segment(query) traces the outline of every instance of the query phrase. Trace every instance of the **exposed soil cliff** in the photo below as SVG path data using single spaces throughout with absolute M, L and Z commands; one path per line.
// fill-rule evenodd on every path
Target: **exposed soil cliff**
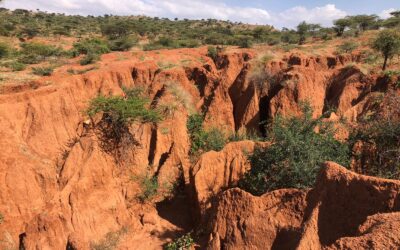
M 189 157 L 190 143 L 186 125 L 190 107 L 205 113 L 205 127 L 219 127 L 229 132 L 245 129 L 261 133 L 259 122 L 279 115 L 296 114 L 302 101 L 309 100 L 317 116 L 331 108 L 351 121 L 356 121 L 366 110 L 374 94 L 386 91 L 387 82 L 372 76 L 366 76 L 355 66 L 345 67 L 346 63 L 358 59 L 338 57 L 306 57 L 299 54 L 287 55 L 263 65 L 269 76 L 260 82 L 250 76 L 256 56 L 255 51 L 232 49 L 219 56 L 215 62 L 206 55 L 206 48 L 149 52 L 149 59 L 143 62 L 135 57 L 121 61 L 111 61 L 106 54 L 99 69 L 79 75 L 69 76 L 62 69 L 54 75 L 25 85 L 5 85 L 0 90 L 0 213 L 5 217 L 0 226 L 0 247 L 13 249 L 87 249 L 100 244 L 111 244 L 118 249 L 160 249 L 169 241 L 193 229 L 200 223 L 210 223 L 209 249 L 278 249 L 363 248 L 372 243 L 377 249 L 399 245 L 399 232 L 383 233 L 388 228 L 396 228 L 399 220 L 398 213 L 389 213 L 400 210 L 399 183 L 356 175 L 330 163 L 321 174 L 317 185 L 312 191 L 280 190 L 256 198 L 238 189 L 231 189 L 249 166 L 245 155 L 253 151 L 256 143 L 249 141 L 228 144 L 221 152 L 207 152 L 194 162 Z M 129 130 L 136 143 L 126 145 L 111 152 L 104 148 L 104 139 L 97 129 L 101 119 L 89 119 L 85 112 L 90 100 L 99 95 L 123 95 L 122 87 L 142 86 L 155 107 L 168 107 L 163 121 L 157 124 L 134 123 Z M 178 194 L 165 200 L 162 193 L 151 202 L 143 203 L 136 199 L 141 190 L 136 177 L 148 174 L 158 176 L 159 186 L 166 187 L 175 183 L 178 187 Z M 171 84 L 179 86 L 179 90 L 188 97 L 184 103 L 168 89 Z M 173 66 L 159 66 L 165 60 L 172 62 Z M 179 65 L 189 58 L 191 63 Z

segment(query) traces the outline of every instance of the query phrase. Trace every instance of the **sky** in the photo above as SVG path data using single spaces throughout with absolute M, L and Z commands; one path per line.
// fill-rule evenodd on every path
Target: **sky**
M 34 10 L 39 9 L 44 11 L 71 14 L 90 15 L 102 15 L 106 14 L 123 15 L 141 15 L 174 18 L 204 19 L 213 18 L 223 20 L 237 21 L 254 24 L 269 24 L 279 28 L 285 27 L 292 28 L 302 21 L 314 23 L 318 23 L 324 26 L 331 26 L 333 20 L 349 15 L 362 14 L 376 14 L 384 18 L 388 17 L 390 12 L 396 10 L 400 9 L 400 0 L 280 0 L 249 0 L 245 1 L 235 0 L 52 0 L 3 0 L 0 6 L 11 9 L 21 8 Z

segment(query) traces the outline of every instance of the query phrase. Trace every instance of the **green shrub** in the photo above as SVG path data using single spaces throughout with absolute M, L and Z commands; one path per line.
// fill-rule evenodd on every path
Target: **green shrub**
M 201 149 L 204 148 L 205 143 L 204 140 L 205 135 L 204 134 L 203 126 L 204 116 L 200 114 L 194 114 L 189 116 L 187 124 L 187 128 L 190 135 L 191 141 L 191 153 L 193 153 L 197 152 Z
M 268 139 L 273 143 L 270 147 L 256 149 L 252 156 L 250 157 L 251 169 L 240 182 L 240 186 L 244 189 L 256 195 L 260 195 L 270 191 L 282 188 L 308 188 L 312 186 L 316 180 L 316 176 L 320 168 L 320 164 L 326 161 L 334 161 L 346 166 L 349 161 L 349 149 L 347 145 L 338 141 L 334 137 L 334 131 L 331 123 L 323 122 L 322 117 L 315 119 L 312 118 L 312 110 L 309 105 L 303 105 L 303 115 L 300 117 L 295 117 L 283 118 L 278 116 L 268 127 Z M 315 132 L 318 127 L 319 133 Z
M 53 72 L 54 69 L 51 67 L 36 67 L 32 68 L 32 70 L 33 74 L 41 76 L 50 76 Z
M 222 150 L 225 145 L 227 141 L 225 134 L 221 130 L 217 128 L 212 128 L 206 131 L 203 127 L 203 123 L 204 119 L 203 115 L 198 114 L 190 115 L 187 124 L 187 128 L 189 132 L 191 140 L 191 148 L 190 152 L 193 154 L 196 154 L 200 152 L 207 152 L 212 150 L 217 151 Z
M 148 122 L 157 122 L 161 120 L 160 114 L 155 110 L 145 107 L 150 103 L 148 99 L 141 96 L 133 91 L 128 89 L 129 90 L 125 90 L 128 94 L 124 97 L 115 96 L 113 97 L 109 97 L 99 96 L 91 100 L 87 113 L 90 116 L 92 116 L 100 112 L 101 112 L 110 119 L 113 123 L 126 125 L 135 121 Z
M 238 47 L 242 48 L 251 48 L 252 46 L 252 41 L 250 37 L 246 36 L 240 36 L 235 38 L 234 39 L 232 42 L 231 41 L 232 45 L 240 46 Z
M 119 162 L 126 149 L 139 144 L 138 143 L 129 131 L 129 125 L 135 121 L 142 122 L 156 122 L 160 121 L 162 117 L 158 111 L 153 109 L 149 108 L 149 100 L 134 90 L 124 89 L 125 93 L 125 97 L 113 96 L 115 97 L 109 97 L 99 96 L 91 100 L 90 104 L 86 112 L 91 117 L 99 113 L 102 113 L 102 120 L 95 126 L 99 132 L 102 150 L 114 156 L 115 160 Z
M 132 26 L 128 21 L 122 20 L 118 20 L 116 21 L 109 21 L 108 23 L 101 25 L 101 30 L 102 34 L 110 38 L 111 39 L 118 39 L 122 37 L 126 37 L 131 31 Z
M 15 61 L 11 61 L 13 62 L 8 62 L 3 65 L 9 68 L 13 71 L 21 71 L 26 69 L 26 65 L 22 63 Z
M 190 233 L 188 233 L 179 238 L 173 242 L 169 243 L 165 248 L 167 250 L 189 250 L 194 245 L 194 241 Z
M 215 61 L 216 60 L 218 55 L 218 51 L 216 47 L 214 46 L 208 46 L 208 49 L 207 56 L 211 58 Z
M 352 41 L 347 41 L 338 46 L 338 51 L 341 53 L 350 53 L 355 50 L 358 46 L 358 44 Z
M 383 111 L 378 109 L 371 113 L 369 119 L 365 121 L 361 121 L 359 125 L 352 132 L 349 140 L 352 145 L 358 142 L 362 142 L 366 150 L 359 155 L 355 155 L 356 159 L 360 160 L 361 166 L 361 173 L 368 175 L 391 179 L 400 179 L 400 165 L 399 161 L 400 155 L 400 112 L 398 107 L 400 106 L 400 97 L 394 92 L 385 93 L 384 102 L 381 106 L 378 104 Z
M 151 200 L 157 195 L 159 187 L 157 175 L 152 177 L 147 174 L 147 175 L 141 178 L 139 178 L 139 184 L 141 189 L 141 193 L 138 195 L 138 199 L 142 202 L 150 201 Z
M 255 141 L 260 141 L 263 139 L 255 132 L 239 131 L 235 131 L 235 132 L 231 134 L 228 138 L 228 141 L 231 142 L 235 142 L 248 140 Z
M 88 53 L 90 54 L 87 54 L 79 61 L 82 66 L 86 65 L 91 64 L 99 60 L 100 60 L 100 55 L 98 54 L 92 53 Z
M 5 43 L 1 42 L 0 43 L 0 59 L 5 58 L 9 55 L 11 49 L 9 45 Z
M 95 244 L 93 242 L 91 245 L 91 249 L 94 250 L 113 250 L 117 247 L 120 240 L 121 236 L 128 233 L 128 228 L 126 227 L 124 227 L 119 230 L 114 232 L 110 232 L 105 235 L 104 239 L 103 239 Z
M 190 39 L 180 39 L 182 40 L 177 40 L 177 48 L 195 48 L 201 45 L 199 41 L 198 40 Z
M 21 44 L 20 56 L 18 60 L 21 63 L 30 64 L 34 64 L 39 63 L 45 60 L 49 57 L 53 56 L 57 57 L 62 55 L 63 51 L 63 50 L 54 46 L 37 43 L 31 42 L 27 43 L 25 43 Z
M 137 37 L 129 36 L 125 36 L 120 38 L 112 40 L 109 41 L 109 48 L 113 51 L 126 51 L 130 49 L 137 44 Z
M 110 52 L 110 50 L 107 41 L 97 38 L 87 38 L 89 39 L 84 39 L 80 41 L 73 44 L 73 49 L 75 56 L 79 55 L 80 54 L 95 54 L 99 55 L 104 54 Z
M 215 151 L 219 151 L 223 149 L 227 141 L 225 135 L 220 129 L 216 128 L 212 128 L 209 130 L 205 131 L 204 136 L 204 145 L 202 149 L 205 152 L 213 150 Z
M 27 42 L 21 44 L 21 53 L 27 55 L 34 55 L 46 57 L 54 56 L 58 56 L 62 53 L 62 49 L 51 45 L 49 45 L 33 42 Z

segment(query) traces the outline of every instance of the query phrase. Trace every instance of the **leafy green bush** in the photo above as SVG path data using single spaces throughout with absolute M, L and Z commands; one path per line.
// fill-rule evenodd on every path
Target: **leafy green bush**
M 250 37 L 246 36 L 237 36 L 239 37 L 235 37 L 233 41 L 231 43 L 232 45 L 236 45 L 240 47 L 241 48 L 251 48 L 252 46 L 252 39 Z
M 358 44 L 352 41 L 347 41 L 338 46 L 338 49 L 340 53 L 350 53 L 355 50 L 358 46 Z
M 100 60 L 100 55 L 95 53 L 91 53 L 87 54 L 79 61 L 82 66 L 86 65 L 91 64 L 99 60 Z
M 0 59 L 5 58 L 9 55 L 11 47 L 10 49 L 10 46 L 8 44 L 1 42 L 0 43 Z
M 140 182 L 139 183 L 141 189 L 141 193 L 138 195 L 138 199 L 142 202 L 145 202 L 150 200 L 154 198 L 157 194 L 159 187 L 157 175 L 152 177 L 148 175 L 145 176 L 139 179 Z
M 361 121 L 357 128 L 352 131 L 349 141 L 353 145 L 356 143 L 361 142 L 365 151 L 357 152 L 361 155 L 355 155 L 355 159 L 360 161 L 361 173 L 363 174 L 392 179 L 400 179 L 400 166 L 399 162 L 400 154 L 400 111 L 398 107 L 400 106 L 400 98 L 397 93 L 391 91 L 386 93 L 382 104 L 378 110 L 373 110 L 370 118 L 365 121 Z
M 194 241 L 190 233 L 189 233 L 182 236 L 173 242 L 169 243 L 165 248 L 167 250 L 190 250 L 194 243 Z
M 187 128 L 190 135 L 191 141 L 191 153 L 194 153 L 198 151 L 203 148 L 205 143 L 204 140 L 204 136 L 203 123 L 204 119 L 203 115 L 199 114 L 194 114 L 189 116 L 187 124 Z
M 331 123 L 324 122 L 321 117 L 317 119 L 312 119 L 312 110 L 309 105 L 304 105 L 303 110 L 303 115 L 300 117 L 295 117 L 283 118 L 278 116 L 268 127 L 268 139 L 273 143 L 270 147 L 256 149 L 252 156 L 250 157 L 251 169 L 240 182 L 240 186 L 244 189 L 256 195 L 260 195 L 266 192 L 282 188 L 307 188 L 312 186 L 316 180 L 316 176 L 320 168 L 320 164 L 326 161 L 334 161 L 346 166 L 349 162 L 349 149 L 347 145 L 338 141 L 334 137 L 334 131 Z M 318 133 L 314 132 L 318 129 Z
M 371 147 L 376 149 L 376 154 L 368 154 L 369 161 L 364 166 L 362 173 L 368 175 L 391 179 L 400 179 L 400 166 L 398 160 L 400 156 L 400 122 L 381 121 L 379 122 L 373 122 L 369 125 L 357 130 L 352 136 L 352 140 L 360 140 Z
M 76 56 L 80 54 L 94 54 L 99 55 L 104 54 L 110 52 L 107 41 L 97 38 L 87 38 L 89 39 L 84 39 L 80 41 L 73 44 L 74 51 L 75 55 Z
M 62 55 L 63 51 L 62 49 L 54 46 L 37 43 L 33 42 L 28 42 L 30 43 L 23 43 L 21 44 L 20 57 L 18 60 L 19 62 L 29 64 L 34 64 L 39 63 L 45 60 L 49 57 L 53 56 L 57 57 Z
M 102 34 L 108 37 L 113 40 L 115 39 L 119 39 L 123 37 L 125 37 L 131 32 L 132 26 L 128 21 L 122 20 L 118 20 L 114 21 L 109 21 L 108 23 L 101 25 L 101 30 Z
M 126 125 L 135 121 L 148 122 L 157 122 L 161 120 L 160 114 L 155 110 L 146 107 L 147 104 L 149 104 L 149 100 L 143 97 L 136 93 L 134 94 L 130 90 L 126 90 L 129 94 L 125 97 L 113 96 L 115 97 L 109 97 L 99 96 L 91 100 L 87 113 L 90 116 L 92 116 L 100 112 L 101 112 L 112 122 L 120 125 L 124 124 Z
M 9 68 L 13 71 L 21 71 L 25 69 L 26 69 L 26 65 L 22 63 L 15 61 L 11 61 L 13 62 L 7 62 L 3 64 L 4 66 Z
M 218 55 L 218 51 L 216 47 L 214 46 L 208 46 L 207 56 L 211 58 L 215 61 L 216 60 Z
M 62 51 L 62 49 L 51 45 L 49 45 L 33 42 L 27 42 L 21 44 L 21 53 L 27 55 L 32 54 L 45 57 L 56 56 L 60 55 Z
M 95 126 L 99 132 L 102 150 L 114 156 L 116 162 L 120 161 L 123 156 L 125 149 L 138 144 L 138 143 L 129 131 L 129 125 L 135 121 L 142 122 L 157 122 L 161 120 L 161 114 L 156 110 L 149 108 L 149 100 L 142 95 L 139 91 L 128 89 L 123 89 L 125 92 L 125 97 L 113 96 L 115 97 L 109 97 L 99 96 L 91 100 L 90 104 L 87 110 L 87 114 L 92 117 L 98 113 L 102 113 L 102 120 Z
M 203 122 L 204 118 L 203 115 L 197 114 L 189 116 L 187 127 L 190 135 L 191 141 L 191 153 L 194 154 L 201 152 L 207 152 L 212 150 L 217 151 L 222 150 L 225 145 L 227 141 L 225 134 L 217 128 L 213 128 L 209 130 L 205 130 L 203 127 Z
M 51 67 L 35 67 L 33 68 L 32 69 L 32 73 L 36 75 L 43 76 L 50 76 L 53 72 L 55 70 Z
M 113 51 L 126 51 L 133 47 L 133 46 L 137 44 L 137 38 L 132 36 L 126 36 L 112 40 L 109 41 L 109 48 Z

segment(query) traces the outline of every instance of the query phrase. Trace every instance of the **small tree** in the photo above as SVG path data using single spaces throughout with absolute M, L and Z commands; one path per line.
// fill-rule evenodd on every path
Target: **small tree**
M 297 32 L 299 35 L 300 36 L 299 41 L 299 45 L 304 44 L 306 40 L 306 36 L 308 32 L 310 27 L 309 28 L 309 24 L 308 24 L 304 21 L 300 23 L 297 27 Z
M 346 18 L 342 18 L 334 21 L 334 30 L 336 31 L 337 35 L 338 36 L 342 36 L 344 32 L 346 29 L 347 28 L 351 27 L 352 23 L 351 18 L 350 20 L 347 16 Z
M 394 17 L 400 17 L 400 10 L 396 10 L 398 11 L 394 11 L 389 14 L 392 15 Z
M 368 30 L 368 29 L 372 27 L 376 24 L 378 20 L 378 16 L 376 15 L 357 15 L 350 18 L 352 19 L 354 24 L 356 24 L 359 30 L 362 31 Z
M 388 59 L 389 59 L 396 55 L 400 53 L 400 35 L 398 31 L 392 30 L 382 30 L 373 42 L 372 47 L 383 55 L 384 59 L 382 70 L 386 70 Z
M 306 40 L 307 35 L 310 33 L 314 36 L 315 36 L 316 32 L 320 30 L 321 28 L 322 27 L 318 24 L 307 23 L 304 21 L 297 26 L 297 32 L 299 35 L 300 36 L 299 41 L 299 45 L 304 44 L 304 43 Z

